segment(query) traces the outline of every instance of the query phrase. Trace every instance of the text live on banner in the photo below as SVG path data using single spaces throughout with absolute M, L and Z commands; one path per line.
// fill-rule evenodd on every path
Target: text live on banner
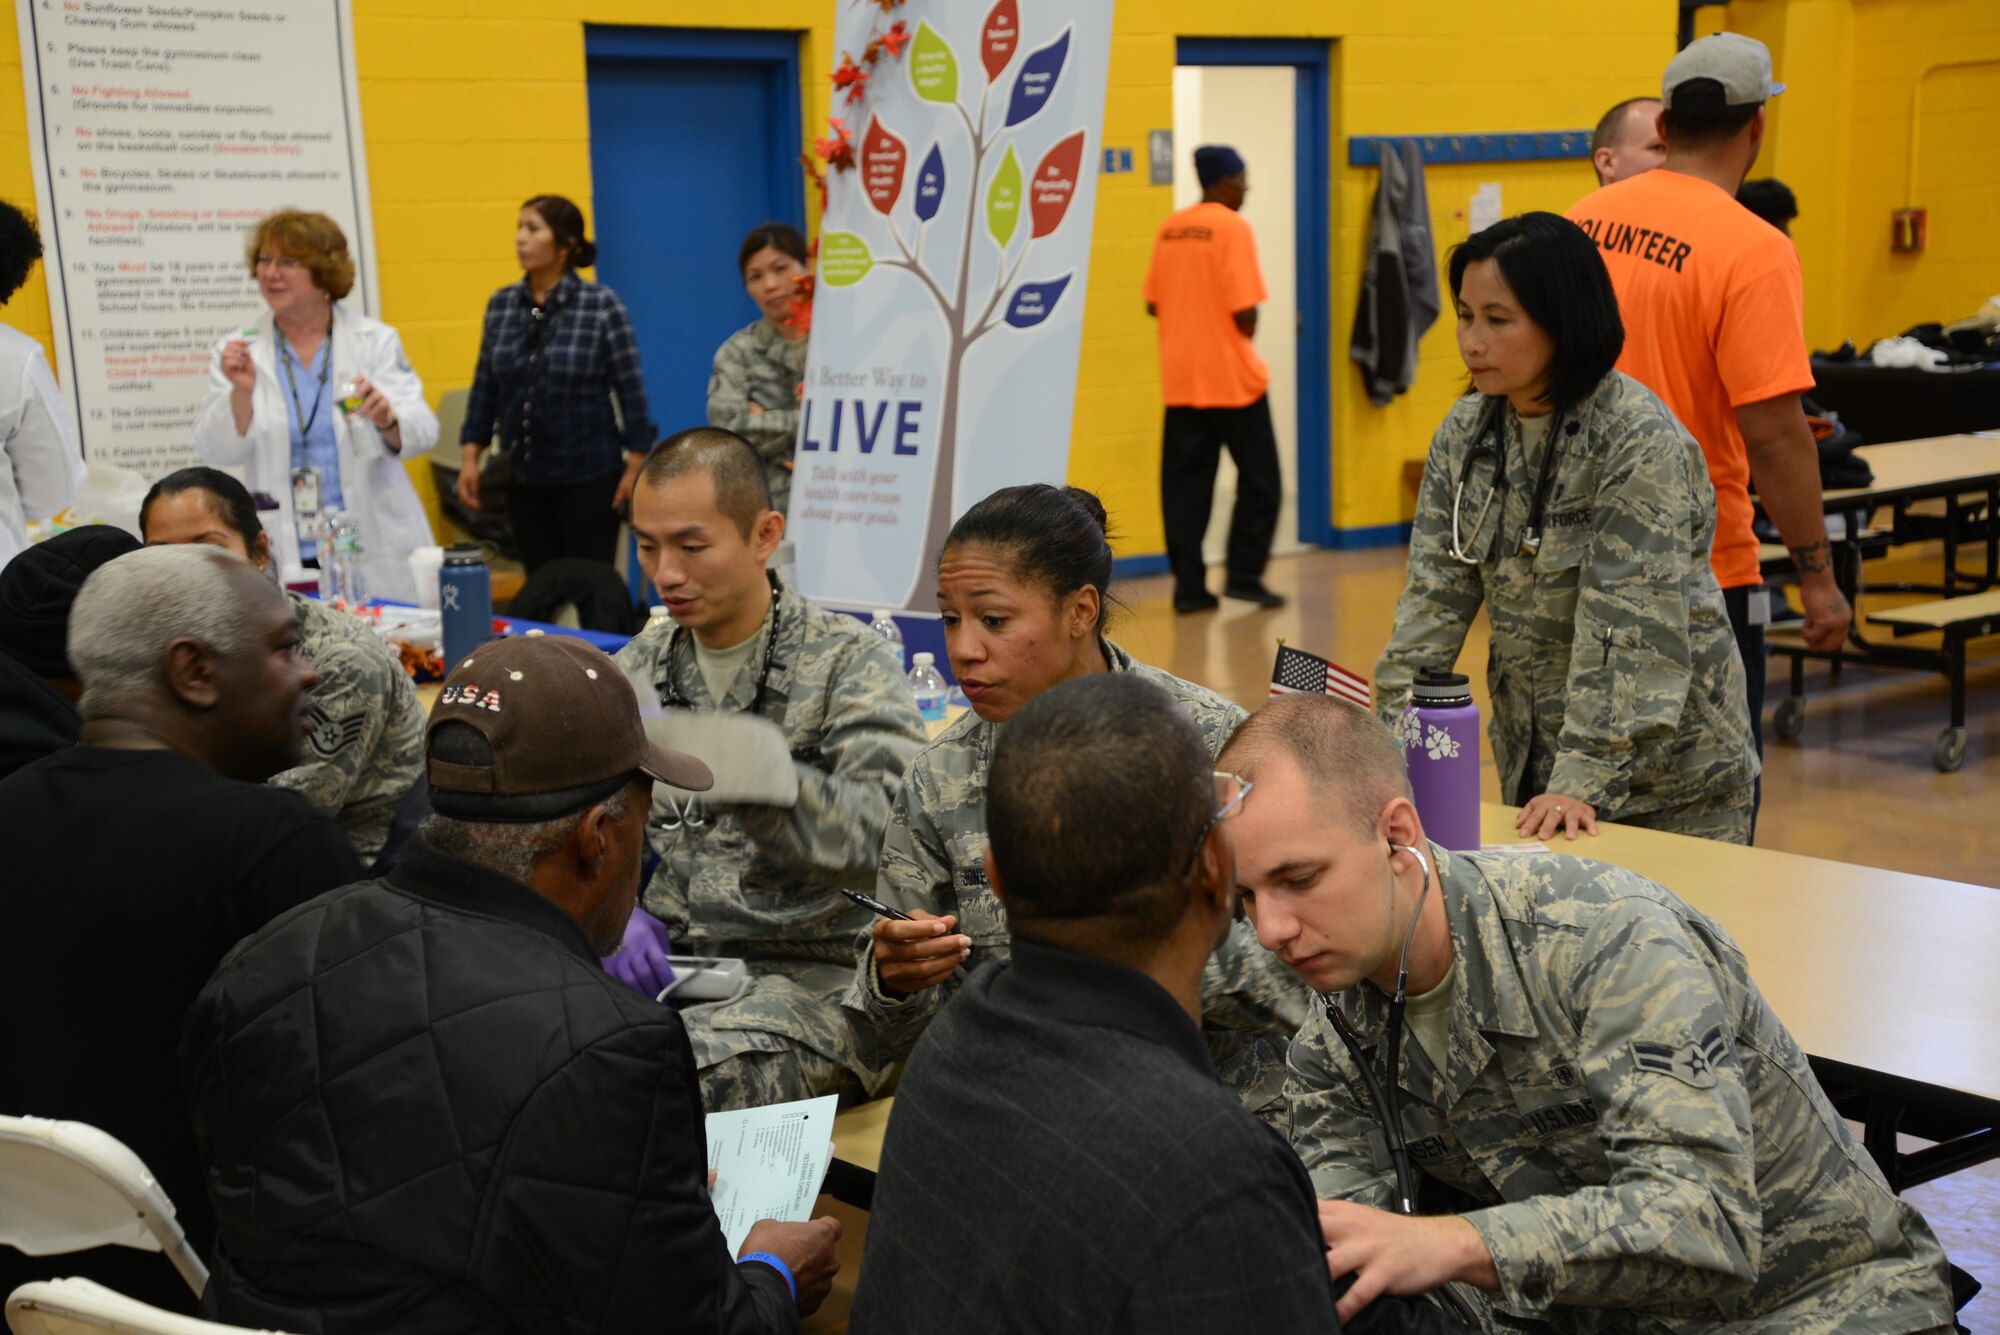
M 855 170 L 829 173 L 789 522 L 804 592 L 833 603 L 931 611 L 935 555 L 953 519 L 975 500 L 1004 485 L 1065 480 L 1094 207 L 1096 150 L 1102 122 L 1111 24 L 1111 0 L 1003 0 L 992 6 L 918 0 L 890 11 L 911 33 L 898 64 L 882 64 L 857 106 L 834 106 L 856 116 Z M 887 22 L 880 6 L 843 5 L 834 48 L 860 52 Z
M 359 269 L 350 305 L 375 314 L 374 259 L 348 0 L 255 0 L 224 6 L 83 4 L 75 0 L 17 0 L 30 143 L 59 374 L 77 415 L 87 457 L 155 477 L 194 461 L 192 424 L 207 385 L 211 348 L 264 308 L 244 261 L 244 241 L 255 220 L 284 205 L 327 213 L 345 232 Z

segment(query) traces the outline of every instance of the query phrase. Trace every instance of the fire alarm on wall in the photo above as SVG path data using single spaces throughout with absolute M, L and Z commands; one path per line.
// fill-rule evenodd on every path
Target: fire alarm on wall
M 1912 208 L 1892 211 L 1892 253 L 1921 253 L 1926 249 L 1927 229 L 1927 208 Z

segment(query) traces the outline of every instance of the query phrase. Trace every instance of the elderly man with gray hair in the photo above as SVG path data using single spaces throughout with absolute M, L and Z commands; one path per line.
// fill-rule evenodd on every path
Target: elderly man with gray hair
M 67 655 L 82 686 L 80 744 L 22 767 L 0 785 L 0 840 L 9 868 L 0 902 L 0 1111 L 90 1122 L 137 1151 L 167 1192 L 196 1250 L 206 1253 L 213 1227 L 175 1057 L 186 1010 L 225 953 L 241 937 L 299 903 L 362 874 L 342 831 L 297 794 L 267 787 L 262 780 L 297 763 L 316 673 L 295 654 L 296 622 L 278 589 L 244 560 L 212 548 L 187 546 L 137 550 L 105 564 L 86 579 L 70 613 Z M 36 1258 L 0 1248 L 0 1292 L 32 1278 L 81 1274 L 156 1304 L 187 1311 L 190 1295 L 162 1259 L 115 1246 L 84 1255 Z

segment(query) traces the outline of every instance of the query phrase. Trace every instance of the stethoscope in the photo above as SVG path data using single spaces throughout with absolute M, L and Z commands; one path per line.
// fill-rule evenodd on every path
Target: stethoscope
M 781 624 L 782 587 L 775 574 L 766 571 L 772 595 L 764 650 L 753 696 L 746 712 L 757 715 L 765 698 Z M 691 796 L 677 801 L 671 792 L 656 787 L 656 792 L 670 814 L 653 821 L 654 828 L 668 832 L 677 832 L 684 828 L 702 829 L 709 823 L 696 798 Z M 666 708 L 693 708 L 692 703 L 679 688 L 676 670 L 682 648 L 689 634 L 686 627 L 677 625 L 670 638 L 659 704 Z
M 1400 1087 L 1397 1080 L 1405 1021 L 1408 955 L 1432 879 L 1431 862 L 1420 848 L 1390 843 L 1391 850 L 1407 852 L 1417 860 L 1423 872 L 1423 885 L 1410 918 L 1399 957 L 1395 989 L 1390 1001 L 1385 1035 L 1386 1081 L 1378 1077 L 1365 1056 L 1358 1036 L 1332 996 L 1322 994 L 1321 1001 L 1331 1022 L 1349 1052 L 1372 1107 L 1382 1135 L 1382 1145 L 1394 1175 L 1398 1211 L 1405 1216 L 1416 1215 L 1417 1178 L 1410 1159 L 1400 1113 Z M 1476 1315 L 1460 1293 L 1446 1286 L 1436 1292 L 1476 1329 L 1479 1325 Z
M 1490 460 L 1494 475 L 1484 500 L 1473 520 L 1470 535 L 1477 538 L 1497 493 L 1502 463 L 1500 444 L 1501 416 L 1499 399 L 1488 398 L 1474 434 L 1474 442 L 1463 460 L 1453 492 L 1449 553 L 1453 559 L 1468 565 L 1482 565 L 1481 557 L 1467 554 L 1461 530 L 1461 512 L 1463 493 L 1479 460 Z M 1557 437 L 1563 421 L 1558 411 L 1548 433 L 1517 555 L 1527 558 L 1537 556 L 1541 543 L 1548 490 L 1552 481 Z

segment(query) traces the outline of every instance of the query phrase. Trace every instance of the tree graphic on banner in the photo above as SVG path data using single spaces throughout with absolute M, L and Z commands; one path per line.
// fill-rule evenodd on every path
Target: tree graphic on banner
M 915 171 L 914 188 L 906 193 L 910 148 L 877 114 L 871 114 L 856 156 L 860 185 L 871 208 L 884 219 L 897 254 L 877 258 L 861 234 L 828 230 L 819 240 L 818 281 L 830 287 L 852 286 L 876 269 L 900 270 L 913 276 L 932 297 L 948 333 L 931 497 L 921 553 L 934 556 L 951 524 L 960 377 L 965 356 L 987 335 L 1002 327 L 1030 329 L 1049 318 L 1071 283 L 1073 271 L 1052 279 L 1014 284 L 1037 240 L 1059 231 L 1077 190 L 1086 134 L 1080 129 L 1059 141 L 1025 174 L 1013 141 L 1019 128 L 1044 110 L 1065 71 L 1074 25 L 1019 60 L 1000 125 L 988 126 L 995 88 L 1015 60 L 1021 34 L 1017 0 L 998 0 L 980 26 L 980 58 L 985 77 L 974 110 L 960 100 L 960 63 L 949 42 L 927 22 L 921 22 L 907 49 L 908 78 L 918 99 L 955 109 L 969 149 L 972 189 L 985 182 L 983 209 L 966 208 L 955 274 L 938 274 L 923 258 L 925 238 L 952 189 L 941 142 L 933 142 Z M 983 293 L 971 290 L 975 229 L 981 223 L 998 253 L 994 280 Z M 899 207 L 912 223 L 913 245 L 896 224 Z M 1023 200 L 1027 203 L 1028 228 L 1021 229 Z

